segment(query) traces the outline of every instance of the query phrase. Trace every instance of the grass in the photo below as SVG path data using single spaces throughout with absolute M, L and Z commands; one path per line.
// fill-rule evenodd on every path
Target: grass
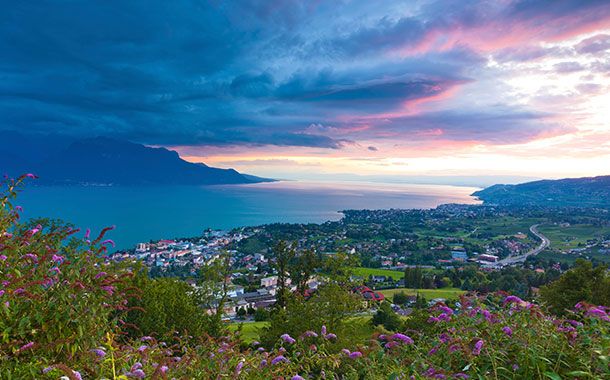
M 436 298 L 457 299 L 460 295 L 466 292 L 458 288 L 425 289 L 420 289 L 398 288 L 395 289 L 391 289 L 379 290 L 380 293 L 384 294 L 384 296 L 390 300 L 395 293 L 404 292 L 408 295 L 416 295 L 418 292 L 422 295 L 428 300 Z
M 258 339 L 259 339 L 259 330 L 269 325 L 267 321 L 260 322 L 242 322 L 244 323 L 237 322 L 231 323 L 228 328 L 232 331 L 236 331 L 242 324 L 241 336 L 245 342 L 250 343 Z
M 610 235 L 610 227 L 600 227 L 587 224 L 577 224 L 564 227 L 557 225 L 544 225 L 539 227 L 539 231 L 547 237 L 551 242 L 551 249 L 568 250 L 585 246 L 588 239 L 597 238 L 603 238 Z
M 376 276 L 391 276 L 394 280 L 398 280 L 404 278 L 404 272 L 402 271 L 391 270 L 378 268 L 373 268 L 355 267 L 350 269 L 354 270 L 353 271 L 353 275 L 367 278 L 371 275 Z

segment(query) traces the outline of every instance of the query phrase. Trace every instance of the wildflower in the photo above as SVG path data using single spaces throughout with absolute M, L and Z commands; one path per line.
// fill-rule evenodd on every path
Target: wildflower
M 313 344 L 309 346 L 309 349 L 314 352 L 318 351 L 317 350 L 317 346 Z
M 400 344 L 396 341 L 391 341 L 387 343 L 386 343 L 384 347 L 387 349 L 390 349 L 394 347 L 399 345 Z
M 475 344 L 473 349 L 472 352 L 473 355 L 479 355 L 483 346 L 483 340 L 478 340 Z
M 1 254 L 0 257 L 0 261 L 5 261 L 7 260 L 7 256 L 3 254 Z
M 162 367 L 161 365 L 160 371 L 163 375 L 164 374 L 168 371 L 168 366 L 164 365 Z
M 330 333 L 323 336 L 328 340 L 335 339 L 337 338 L 336 334 L 332 333 Z
M 101 289 L 105 291 L 110 295 L 113 295 L 115 290 L 113 286 L 107 285 L 109 286 L 102 286 Z
M 350 355 L 351 352 L 347 349 L 345 348 L 344 347 L 341 351 L 346 355 Z
M 432 316 L 431 315 L 427 321 L 429 323 L 435 323 L 440 322 L 440 319 L 436 317 Z
M 507 336 L 511 337 L 513 333 L 511 328 L 508 326 L 504 326 L 502 329 L 502 330 Z
M 439 336 L 439 340 L 444 344 L 448 343 L 450 341 L 450 337 L 445 333 L 443 333 Z
M 13 291 L 14 296 L 15 295 L 20 295 L 24 293 L 25 293 L 25 289 L 23 288 L 18 288 Z
M 59 263 L 63 262 L 64 258 L 63 256 L 55 254 L 53 254 L 52 257 L 52 261 L 57 262 L 55 263 Z
M 102 271 L 103 272 L 100 272 L 94 276 L 94 280 L 95 278 L 96 280 L 107 275 L 107 273 Z
M 492 321 L 492 314 L 487 310 L 483 309 L 481 312 L 486 320 L 490 322 Z
M 237 377 L 241 373 L 244 363 L 244 361 L 240 361 L 237 365 L 234 371 L 235 376 Z
M 54 366 L 51 366 L 44 368 L 42 371 L 43 374 L 47 374 L 49 372 L 54 369 Z
M 470 376 L 464 373 L 457 373 L 453 375 L 454 378 L 461 379 L 469 379 Z
M 150 336 L 144 336 L 139 339 L 144 342 L 145 341 L 151 341 L 154 339 Z
M 291 379 L 292 380 L 304 380 L 304 378 L 297 374 L 298 375 L 294 375 Z
M 399 333 L 396 333 L 391 336 L 392 339 L 399 340 L 406 344 L 412 344 L 414 343 L 413 339 L 403 334 Z
M 324 324 L 321 328 L 321 335 L 325 336 L 327 333 L 327 329 L 325 325 Z
M 80 372 L 76 371 L 72 371 L 73 373 L 74 378 L 76 378 L 78 380 L 82 380 L 82 376 L 81 376 Z
M 438 317 L 438 319 L 443 321 L 447 321 L 447 322 L 451 320 L 451 319 L 450 315 L 445 313 L 441 313 Z
M 107 244 L 112 245 L 113 249 L 116 246 L 114 241 L 110 239 L 108 239 L 101 242 L 101 245 L 105 245 Z
M 5 294 L 5 290 L 0 290 L 0 297 L 1 297 Z
M 142 345 L 138 348 L 138 352 L 143 353 L 146 349 L 150 348 L 146 345 Z
M 316 332 L 309 330 L 307 331 L 300 336 L 303 338 L 307 338 L 311 337 L 316 338 L 318 337 L 318 334 Z
M 257 346 L 260 345 L 260 342 L 256 341 L 254 341 L 250 344 L 253 346 Z
M 599 318 L 605 321 L 610 321 L 610 318 L 605 311 L 599 308 L 595 307 L 594 307 L 587 310 L 586 315 L 586 316 Z
M 516 296 L 512 295 L 508 296 L 504 299 L 504 305 L 509 304 L 515 303 L 516 304 L 523 304 L 524 302 L 522 299 Z
M 453 310 L 450 308 L 446 306 L 443 305 L 438 307 L 438 309 L 442 311 L 444 313 L 448 315 L 452 315 L 453 314 Z
M 95 353 L 97 357 L 101 358 L 105 357 L 106 354 L 104 350 L 100 349 L 92 349 L 91 352 Z
M 289 360 L 282 355 L 278 355 L 278 356 L 274 358 L 271 362 L 272 365 L 274 365 L 278 364 L 282 362 L 289 362 Z
M 131 371 L 127 373 L 126 374 L 127 377 L 131 377 L 141 379 L 145 378 L 146 376 L 145 372 L 141 369 L 136 369 L 135 371 Z
M 296 342 L 297 341 L 288 334 L 284 334 L 279 337 L 283 340 L 283 341 L 289 344 L 292 344 Z
M 266 366 L 267 364 L 267 360 L 265 359 L 263 359 L 260 364 L 259 367 L 262 368 Z
M 53 267 L 48 270 L 52 272 L 53 272 L 58 275 L 61 273 L 60 269 L 57 267 Z
M 24 259 L 29 259 L 35 262 L 39 261 L 38 260 L 38 258 L 35 254 L 29 253 L 24 255 L 23 256 Z
M 362 357 L 363 355 L 362 353 L 358 351 L 355 351 L 353 352 L 348 355 L 350 357 L 348 358 L 354 359 Z
M 461 348 L 460 347 L 458 344 L 453 344 L 455 345 L 451 345 L 448 350 L 449 350 L 450 353 L 457 351 Z
M 260 347 L 256 350 L 259 352 L 264 352 L 265 350 L 265 348 L 261 347 Z
M 30 342 L 20 347 L 18 351 L 24 351 L 29 349 L 33 347 L 34 346 L 34 342 Z
M 438 346 L 434 346 L 433 348 L 429 350 L 428 355 L 429 356 L 436 354 L 438 351 Z

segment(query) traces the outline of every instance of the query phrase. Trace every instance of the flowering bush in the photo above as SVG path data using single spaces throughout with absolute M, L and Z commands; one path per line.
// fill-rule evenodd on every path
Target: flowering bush
M 462 297 L 459 309 L 440 304 L 432 307 L 423 321 L 405 326 L 427 326 L 388 334 L 376 334 L 368 341 L 357 344 L 340 336 L 349 334 L 349 330 L 334 331 L 325 325 L 307 330 L 297 335 L 288 327 L 275 343 L 265 348 L 256 343 L 247 346 L 237 334 L 214 339 L 205 336 L 179 337 L 167 343 L 150 336 L 136 338 L 124 336 L 125 326 L 121 321 L 137 291 L 130 287 L 131 270 L 108 264 L 103 260 L 105 231 L 91 242 L 88 235 L 77 239 L 78 232 L 65 226 L 27 225 L 19 221 L 20 208 L 12 205 L 16 189 L 27 176 L 8 182 L 7 196 L 0 197 L 0 325 L 2 332 L 0 343 L 0 378 L 41 378 L 56 379 L 62 375 L 70 379 L 164 379 L 171 378 L 294 379 L 316 378 L 337 379 L 479 379 L 484 378 L 507 379 L 538 378 L 561 379 L 595 379 L 610 378 L 610 317 L 608 308 L 584 303 L 577 304 L 567 319 L 551 317 L 536 305 L 506 294 L 492 294 L 480 297 Z

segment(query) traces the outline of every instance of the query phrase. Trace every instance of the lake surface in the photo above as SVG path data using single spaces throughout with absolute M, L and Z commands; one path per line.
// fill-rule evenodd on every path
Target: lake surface
M 278 222 L 311 222 L 318 223 L 342 218 L 339 211 L 350 209 L 430 208 L 446 203 L 480 203 L 469 195 L 477 188 L 436 185 L 419 185 L 348 182 L 281 182 L 244 185 L 233 185 L 190 187 L 28 187 L 21 193 L 16 204 L 23 205 L 25 218 L 41 216 L 64 219 L 83 229 L 90 228 L 95 232 L 106 226 L 116 225 L 116 229 L 107 235 L 117 243 L 117 248 L 130 248 L 139 242 L 167 238 L 197 236 L 206 228 L 224 229 Z

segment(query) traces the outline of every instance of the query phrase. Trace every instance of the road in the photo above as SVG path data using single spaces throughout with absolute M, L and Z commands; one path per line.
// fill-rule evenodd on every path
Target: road
M 522 255 L 516 256 L 511 256 L 499 261 L 495 263 L 495 266 L 501 267 L 518 263 L 525 261 L 528 256 L 536 255 L 545 249 L 550 245 L 549 239 L 542 234 L 537 230 L 539 224 L 535 224 L 530 227 L 530 232 L 540 239 L 541 241 L 540 245 L 533 249 Z

